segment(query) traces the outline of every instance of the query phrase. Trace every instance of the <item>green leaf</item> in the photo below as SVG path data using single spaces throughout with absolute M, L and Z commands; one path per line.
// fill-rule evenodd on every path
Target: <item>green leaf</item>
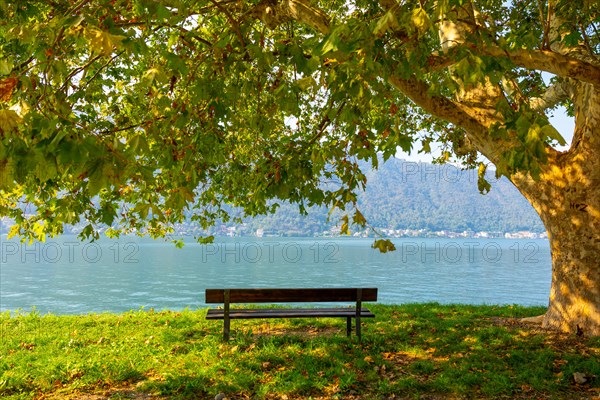
M 101 54 L 105 56 L 110 56 L 114 50 L 120 48 L 122 41 L 127 37 L 120 35 L 114 35 L 110 33 L 94 27 L 88 28 L 84 28 L 84 35 L 88 41 L 93 52 L 97 54 Z
M 164 83 L 168 81 L 168 79 L 166 75 L 161 69 L 154 67 L 153 67 L 144 72 L 142 76 L 142 80 L 144 81 L 146 85 L 151 85 L 155 80 L 159 82 L 160 83 Z
M 101 159 L 97 159 L 90 163 L 90 167 L 88 169 L 89 173 L 88 184 L 87 186 L 89 195 L 94 196 L 100 192 L 106 185 L 108 181 L 107 177 L 103 172 L 105 162 Z
M 395 251 L 396 249 L 395 245 L 388 239 L 377 239 L 379 240 L 375 240 L 371 247 L 374 249 L 378 249 L 381 253 L 386 253 L 390 251 Z
M 214 242 L 214 236 L 210 235 L 210 236 L 203 237 L 199 237 L 197 238 L 197 242 L 200 244 L 210 244 Z
M 56 177 L 58 173 L 56 163 L 54 159 L 47 159 L 39 163 L 35 170 L 35 175 L 41 182 L 45 182 Z
M 365 218 L 362 213 L 358 210 L 356 210 L 354 215 L 353 218 L 353 223 L 358 225 L 361 226 L 365 226 L 366 222 L 367 222 Z
M 389 10 L 379 19 L 374 29 L 373 30 L 373 34 L 380 36 L 384 34 L 389 30 L 394 30 L 400 28 L 394 12 L 391 10 Z
M 144 220 L 148 218 L 147 217 L 150 211 L 151 207 L 151 205 L 147 203 L 139 203 L 135 206 L 134 210 L 140 217 L 140 218 Z
M 578 30 L 574 29 L 568 33 L 568 34 L 563 37 L 563 43 L 567 46 L 576 46 L 582 42 L 583 40 L 581 34 Z
M 13 68 L 13 63 L 5 59 L 1 59 L 3 60 L 0 60 L 0 75 L 9 75 L 11 72 Z
M 477 180 L 478 189 L 481 194 L 485 194 L 489 192 L 491 189 L 491 184 L 487 181 L 486 177 L 487 165 L 483 163 L 480 163 L 478 169 L 478 182 Z
M 82 14 L 77 14 L 79 15 L 74 15 L 66 18 L 63 23 L 63 28 L 71 28 L 79 26 L 85 19 L 84 15 Z
M 15 168 L 13 160 L 0 160 L 0 189 L 7 191 L 11 190 L 15 184 L 14 179 L 14 170 Z
M 556 128 L 550 124 L 549 124 L 542 126 L 540 134 L 552 140 L 556 140 L 557 141 L 559 145 L 563 146 L 567 144 L 565 139 L 564 138 Z
M 349 219 L 348 215 L 344 215 L 341 220 L 342 220 L 342 224 L 340 230 L 340 234 L 344 235 L 348 235 L 350 234 L 349 229 Z
M 422 34 L 428 30 L 432 26 L 431 21 L 427 13 L 423 8 L 420 7 L 413 10 L 411 15 L 411 19 L 412 23 L 418 32 Z
M 296 83 L 301 90 L 305 91 L 318 85 L 312 76 L 311 76 L 296 80 Z
M 92 240 L 92 241 L 97 240 L 99 239 L 99 235 L 97 231 L 94 228 L 92 224 L 87 224 L 83 229 L 78 236 L 83 239 Z
M 170 17 L 171 13 L 168 8 L 163 5 L 159 3 L 157 6 L 156 12 L 156 16 L 157 16 L 159 20 L 164 20 Z
M 538 124 L 535 123 L 530 125 L 527 131 L 527 135 L 525 141 L 527 144 L 531 145 L 535 145 L 535 143 L 540 142 L 540 138 L 541 128 Z
M 338 27 L 334 28 L 330 34 L 319 44 L 315 50 L 316 54 L 324 55 L 330 52 L 334 52 L 339 50 L 339 46 L 342 44 L 342 40 L 341 36 L 344 32 L 345 28 L 346 29 L 344 25 L 339 25 Z
M 160 221 L 164 221 L 165 218 L 163 213 L 159 206 L 158 206 L 154 204 L 151 207 L 153 217 L 158 219 Z
M 0 110 L 0 132 L 7 133 L 17 129 L 19 125 L 22 121 L 22 118 L 13 110 Z

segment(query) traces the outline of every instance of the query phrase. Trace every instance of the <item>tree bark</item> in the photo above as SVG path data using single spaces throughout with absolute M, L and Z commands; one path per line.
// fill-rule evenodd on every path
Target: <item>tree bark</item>
M 555 204 L 564 201 L 561 213 L 543 213 L 543 219 L 549 233 L 552 256 L 552 282 L 548 309 L 543 320 L 543 326 L 569 332 L 583 333 L 590 336 L 600 336 L 600 241 L 597 218 L 589 218 L 590 209 L 597 206 L 598 197 L 595 193 L 595 206 L 591 197 L 580 195 L 591 189 L 580 180 L 571 185 L 568 192 L 562 199 L 554 199 Z
M 536 182 L 520 177 L 514 177 L 515 184 L 530 201 L 540 216 L 548 232 L 552 258 L 552 279 L 548 309 L 543 319 L 543 326 L 567 332 L 575 332 L 593 336 L 600 335 L 600 234 L 600 164 L 600 153 L 590 158 L 579 155 L 563 154 L 547 166 L 548 171 Z
M 600 335 L 600 92 L 590 84 L 580 84 L 574 99 L 576 127 L 572 145 L 569 151 L 551 156 L 538 182 L 520 175 L 511 177 L 515 184 L 528 199 L 539 214 L 548 232 L 552 256 L 552 280 L 548 310 L 543 319 L 543 326 L 569 332 L 583 333 L 592 336 Z

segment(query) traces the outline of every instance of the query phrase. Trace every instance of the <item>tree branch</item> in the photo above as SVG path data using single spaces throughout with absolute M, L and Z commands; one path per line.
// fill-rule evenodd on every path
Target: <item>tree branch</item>
M 75 4 L 71 9 L 67 10 L 68 11 L 64 13 L 64 16 L 74 15 L 78 14 L 82 7 L 83 8 L 88 2 L 89 4 L 90 0 L 83 0 L 78 3 Z
M 63 84 L 59 89 L 59 91 L 61 91 L 65 90 L 73 77 L 86 69 L 103 56 L 100 54 L 98 55 L 90 58 L 90 59 L 87 63 L 80 67 L 76 68 L 68 74 Z
M 246 45 L 243 36 L 240 31 L 238 22 L 234 19 L 230 12 L 219 3 L 218 2 L 214 0 L 210 0 L 220 11 L 224 13 L 227 18 L 232 26 L 238 38 L 238 39 L 244 48 Z
M 489 46 L 479 49 L 475 49 L 469 45 L 469 51 L 474 52 L 478 52 L 482 55 L 507 59 L 513 62 L 516 66 L 525 68 L 531 70 L 545 71 L 561 77 L 569 78 L 594 85 L 600 88 L 600 67 L 588 62 L 570 56 L 547 50 L 534 50 L 520 49 L 511 51 L 507 51 L 495 46 Z M 458 45 L 447 50 L 446 54 L 442 55 L 435 53 L 428 57 L 427 71 L 438 71 L 452 66 L 458 61 L 451 56 L 461 50 Z
M 543 93 L 541 97 L 535 97 L 530 99 L 530 105 L 532 109 L 542 112 L 547 109 L 551 108 L 555 106 L 559 103 L 569 98 L 573 95 L 573 86 L 569 82 L 565 80 L 555 84 L 550 87 Z
M 501 153 L 503 149 L 502 143 L 497 140 L 487 140 L 489 127 L 470 114 L 475 114 L 475 111 L 471 110 L 463 104 L 455 102 L 445 97 L 428 95 L 429 88 L 426 83 L 413 77 L 406 79 L 399 78 L 395 76 L 390 76 L 387 81 L 394 87 L 399 90 L 416 104 L 427 112 L 436 117 L 447 121 L 464 129 L 473 145 L 492 162 L 497 162 L 500 158 Z M 497 121 L 489 121 L 489 126 Z
M 99 75 L 101 71 L 114 61 L 117 58 L 125 52 L 124 50 L 112 56 L 106 63 L 99 67 L 92 77 L 85 82 L 86 83 L 77 90 L 81 91 L 85 90 L 86 87 Z M 87 68 L 87 66 L 86 65 L 83 69 Z
M 291 20 L 296 20 L 309 26 L 321 33 L 326 34 L 329 32 L 329 16 L 322 10 L 312 5 L 309 0 L 283 0 L 279 2 L 275 2 L 271 0 L 263 0 L 251 10 L 250 15 L 264 22 L 270 29 L 274 29 L 278 26 Z
M 482 54 L 494 57 L 502 58 L 506 58 L 513 62 L 517 66 L 533 70 L 537 70 L 549 72 L 558 76 L 574 79 L 583 82 L 588 83 L 600 88 L 600 67 L 599 67 L 588 62 L 547 50 L 532 50 L 520 49 L 512 51 L 507 51 L 495 46 L 487 46 L 480 50 Z

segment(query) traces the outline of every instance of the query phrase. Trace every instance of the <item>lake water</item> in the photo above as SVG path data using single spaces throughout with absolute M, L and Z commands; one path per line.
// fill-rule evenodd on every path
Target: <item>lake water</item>
M 239 238 L 217 239 L 213 245 L 200 245 L 191 241 L 179 250 L 169 242 L 133 237 L 122 238 L 117 241 L 105 239 L 95 243 L 81 243 L 74 237 L 65 236 L 28 246 L 2 236 L 0 246 L 0 311 L 34 308 L 43 313 L 76 314 L 95 312 L 119 312 L 143 308 L 165 309 L 204 308 L 204 289 L 214 287 L 379 287 L 379 303 L 427 302 L 485 304 L 547 305 L 551 274 L 550 244 L 545 240 L 468 239 L 398 239 L 394 241 L 398 251 L 384 254 L 370 248 L 373 239 L 339 238 Z

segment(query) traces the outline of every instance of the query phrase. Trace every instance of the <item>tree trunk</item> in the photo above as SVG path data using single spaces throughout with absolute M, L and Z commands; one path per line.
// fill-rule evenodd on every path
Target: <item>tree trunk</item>
M 598 177 L 592 177 L 589 170 L 590 166 L 575 162 L 566 162 L 562 169 L 557 164 L 552 167 L 553 174 L 535 185 L 541 188 L 541 196 L 532 202 L 540 215 L 548 231 L 552 257 L 552 280 L 548 310 L 543 321 L 543 326 L 569 332 L 581 332 L 591 336 L 600 335 L 600 221 L 598 214 L 600 210 L 600 189 Z M 596 176 L 600 170 L 599 164 L 593 172 Z M 600 163 L 600 159 L 596 157 L 594 163 Z
M 546 217 L 545 222 L 549 232 L 553 266 L 552 273 L 552 280 L 548 310 L 543 320 L 543 327 L 557 328 L 563 331 L 582 333 L 591 336 L 600 335 L 600 239 L 597 234 L 599 227 L 583 223 L 577 227 L 578 222 L 584 220 L 581 215 L 586 213 L 590 205 L 579 199 L 569 202 L 569 209 L 551 217 Z
M 587 85 L 575 102 L 576 110 L 576 127 L 572 145 L 568 152 L 552 154 L 539 181 L 533 181 L 529 178 L 513 177 L 513 182 L 530 201 L 540 216 L 548 232 L 552 256 L 552 280 L 548 310 L 543 319 L 543 326 L 593 336 L 600 335 L 600 106 L 599 97 L 591 87 Z

